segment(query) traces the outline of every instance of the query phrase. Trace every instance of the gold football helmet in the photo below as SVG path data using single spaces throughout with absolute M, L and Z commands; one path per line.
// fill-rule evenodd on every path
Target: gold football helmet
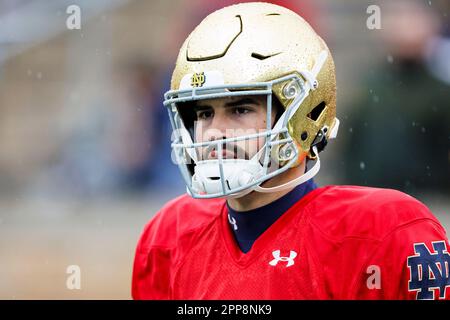
M 305 20 L 295 13 L 283 7 L 267 3 L 254 2 L 228 6 L 210 14 L 195 28 L 182 45 L 171 80 L 171 90 L 166 92 L 164 104 L 168 109 L 174 131 L 173 154 L 187 183 L 187 190 L 194 197 L 200 198 L 223 197 L 238 197 L 252 191 L 271 192 L 294 186 L 312 178 L 320 169 L 320 160 L 318 154 L 337 133 L 339 121 L 336 117 L 336 84 L 334 63 L 328 47 Z M 267 120 L 267 130 L 258 134 L 199 143 L 194 142 L 181 108 L 189 106 L 188 101 L 234 96 L 239 95 L 266 95 L 268 120 L 271 114 L 272 102 L 276 99 L 285 111 L 272 128 Z M 253 159 L 221 159 L 221 149 L 224 144 L 244 139 L 251 139 L 262 136 L 266 138 L 266 144 Z M 308 172 L 284 185 L 271 188 L 264 188 L 259 186 L 265 181 L 301 163 L 306 157 L 317 161 Z M 197 158 L 196 148 L 203 147 L 213 144 L 219 151 L 219 159 L 202 161 Z M 279 165 L 274 168 L 274 161 Z

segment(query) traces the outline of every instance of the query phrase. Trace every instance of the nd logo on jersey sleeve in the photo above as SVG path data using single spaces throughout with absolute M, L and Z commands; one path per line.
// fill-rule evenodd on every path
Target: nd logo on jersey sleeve
M 417 292 L 416 299 L 435 299 L 435 291 L 437 288 L 440 300 L 446 298 L 446 291 L 447 287 L 450 287 L 450 255 L 447 249 L 445 241 L 438 241 L 436 242 L 431 242 L 434 250 L 430 250 L 425 243 L 414 243 L 414 249 L 415 255 L 407 257 L 407 265 L 410 270 L 410 279 L 408 285 L 408 290 Z

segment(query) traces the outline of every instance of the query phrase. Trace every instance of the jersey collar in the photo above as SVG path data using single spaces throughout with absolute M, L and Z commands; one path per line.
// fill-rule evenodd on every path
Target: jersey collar
M 237 211 L 233 209 L 227 204 L 229 225 L 240 248 L 244 253 L 248 252 L 256 239 L 266 230 L 282 215 L 291 207 L 302 198 L 311 191 L 317 188 L 317 186 L 312 179 L 304 183 L 295 187 L 294 189 L 282 197 L 262 207 L 247 211 Z

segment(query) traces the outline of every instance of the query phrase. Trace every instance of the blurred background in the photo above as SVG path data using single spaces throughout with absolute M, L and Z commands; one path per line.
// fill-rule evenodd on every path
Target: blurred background
M 221 0 L 180 0 L 162 1 L 115 0 L 77 1 L 0 0 L 0 299 L 129 299 L 132 267 L 135 246 L 144 225 L 167 200 L 185 192 L 182 180 L 170 156 L 170 125 L 162 101 L 163 92 L 168 89 L 171 74 L 179 47 L 192 29 L 209 13 L 226 5 L 243 1 Z M 338 86 L 338 118 L 342 121 L 338 138 L 329 144 L 322 156 L 322 170 L 315 179 L 319 186 L 334 184 L 364 185 L 397 189 L 409 193 L 428 205 L 448 231 L 450 223 L 450 1 L 397 0 L 393 1 L 340 0 L 280 0 L 271 2 L 285 6 L 303 15 L 329 44 L 335 58 Z M 81 290 L 69 290 L 66 286 L 68 265 L 78 265 L 81 270 Z M 69 5 L 78 5 L 81 10 L 81 29 L 69 30 L 66 25 Z M 369 5 L 378 5 L 381 10 L 381 29 L 369 29 L 367 23 Z

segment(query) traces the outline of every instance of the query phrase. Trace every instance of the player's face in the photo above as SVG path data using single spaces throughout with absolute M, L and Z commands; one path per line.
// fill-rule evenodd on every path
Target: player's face
M 195 138 L 196 142 L 204 142 L 258 133 L 264 131 L 267 127 L 266 119 L 267 113 L 266 96 L 241 96 L 198 101 L 195 107 L 196 118 L 195 129 Z M 234 142 L 223 145 L 223 158 L 248 159 L 252 158 L 264 144 L 264 137 Z M 202 160 L 214 159 L 218 158 L 217 151 L 215 146 L 211 146 L 202 148 L 198 150 Z M 271 120 L 271 126 L 273 126 L 275 119 L 275 112 L 273 109 Z

